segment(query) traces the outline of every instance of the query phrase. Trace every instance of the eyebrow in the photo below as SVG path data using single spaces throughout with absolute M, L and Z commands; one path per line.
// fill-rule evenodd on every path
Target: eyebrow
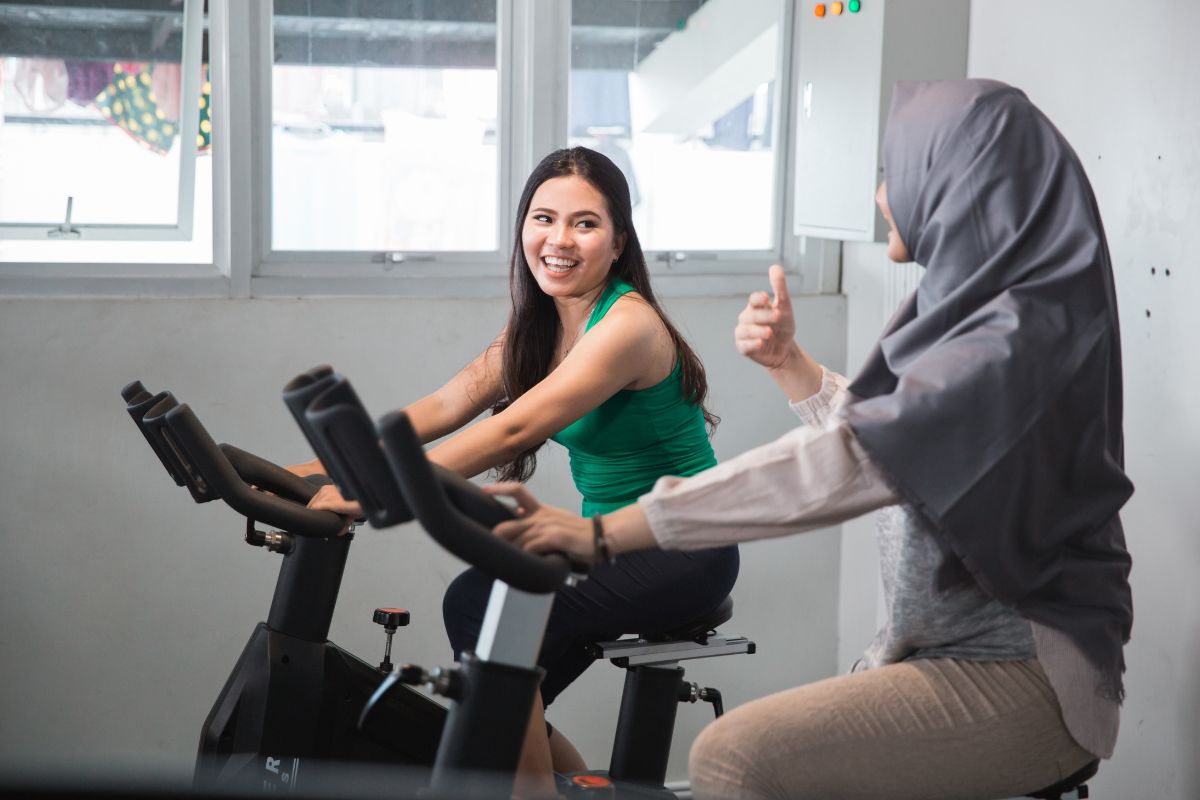
M 567 216 L 577 217 L 586 216 L 592 216 L 597 218 L 601 218 L 601 215 L 597 212 L 590 210 L 581 210 Z M 530 214 L 542 212 L 553 214 L 559 213 L 556 210 L 543 207 L 538 207 L 529 210 Z

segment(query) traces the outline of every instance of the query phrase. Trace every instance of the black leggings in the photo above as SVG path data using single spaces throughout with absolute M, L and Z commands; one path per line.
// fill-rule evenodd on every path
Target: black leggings
M 589 643 L 614 639 L 622 635 L 657 632 L 681 626 L 715 609 L 731 591 L 738 573 L 739 557 L 736 546 L 693 551 L 641 550 L 621 555 L 614 564 L 596 565 L 579 585 L 558 590 L 549 618 L 538 662 L 547 671 L 541 685 L 542 702 L 547 706 L 593 663 L 587 648 Z M 476 646 L 493 580 L 474 567 L 460 574 L 450 585 L 443 600 L 443 619 L 456 659 Z

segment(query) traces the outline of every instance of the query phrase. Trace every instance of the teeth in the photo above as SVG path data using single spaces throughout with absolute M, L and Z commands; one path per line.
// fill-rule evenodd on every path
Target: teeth
M 556 272 L 563 272 L 574 266 L 576 262 L 572 260 L 549 256 L 545 256 L 543 260 L 546 265 Z M 553 269 L 557 267 L 559 269 Z

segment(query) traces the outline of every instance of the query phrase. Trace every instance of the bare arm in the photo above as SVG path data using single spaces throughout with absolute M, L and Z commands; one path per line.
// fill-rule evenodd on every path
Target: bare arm
M 439 389 L 404 408 L 422 443 L 427 443 L 461 427 L 497 401 L 501 393 L 500 367 L 504 335 L 503 331 L 489 347 Z M 353 517 L 362 516 L 363 510 L 359 503 L 346 500 L 334 485 L 322 486 L 308 504 L 310 508 L 331 511 Z M 291 471 L 301 476 L 326 473 L 318 458 L 308 462 L 287 467 Z
M 440 388 L 404 408 L 423 445 L 459 429 L 497 402 L 502 395 L 501 370 L 505 334 L 503 330 L 489 347 Z
M 642 303 L 618 301 L 604 318 L 591 329 L 553 372 L 498 414 L 488 417 L 428 451 L 429 460 L 469 477 L 507 461 L 583 416 L 620 390 L 653 372 L 661 352 L 654 346 L 665 333 L 654 311 Z M 501 395 L 500 369 L 502 348 L 495 343 L 443 387 L 406 408 L 423 443 L 461 427 L 497 401 Z M 333 487 L 324 487 L 309 505 L 350 515 L 361 514 L 361 508 L 344 500 Z
M 404 408 L 423 445 L 465 426 L 498 401 L 500 394 L 500 364 L 504 351 L 504 331 L 500 331 L 499 336 L 471 362 L 441 387 Z M 358 506 L 346 503 L 336 488 L 330 487 L 312 501 L 320 509 L 350 513 L 360 513 Z M 312 460 L 288 466 L 288 471 L 301 477 L 312 475 L 329 475 L 318 457 Z
M 618 301 L 604 318 L 589 331 L 553 371 L 499 414 L 487 418 L 431 450 L 428 455 L 431 460 L 466 476 L 472 476 L 510 460 L 528 448 L 543 441 L 598 406 L 618 391 L 655 370 L 662 358 L 658 337 L 666 336 L 653 309 L 641 303 Z

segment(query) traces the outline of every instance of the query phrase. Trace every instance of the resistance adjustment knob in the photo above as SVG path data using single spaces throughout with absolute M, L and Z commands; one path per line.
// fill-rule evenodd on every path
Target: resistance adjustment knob
M 410 615 L 408 610 L 401 608 L 392 608 L 383 607 L 375 609 L 373 616 L 373 622 L 384 627 L 386 635 L 385 654 L 379 666 L 380 671 L 387 673 L 392 671 L 393 665 L 390 659 L 393 635 L 398 627 L 407 626 L 410 621 Z

